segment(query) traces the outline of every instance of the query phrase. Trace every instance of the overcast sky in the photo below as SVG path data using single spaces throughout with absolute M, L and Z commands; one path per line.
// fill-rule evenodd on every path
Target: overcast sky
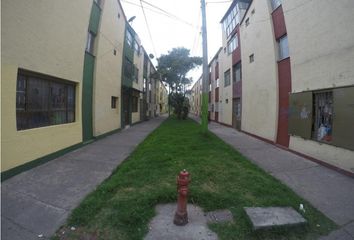
M 191 56 L 202 56 L 201 20 L 201 4 L 199 0 L 121 0 L 127 19 L 136 16 L 131 24 L 139 36 L 146 51 L 155 55 L 153 62 L 156 66 L 156 58 L 163 54 L 167 54 L 170 49 L 177 47 L 184 47 L 191 50 Z M 206 0 L 207 29 L 208 39 L 208 59 L 210 60 L 215 54 L 221 45 L 221 26 L 220 21 L 230 5 L 232 1 L 224 0 Z M 194 82 L 200 77 L 202 71 L 201 67 L 190 74 Z M 148 29 L 140 2 L 143 5 L 148 25 L 151 33 L 151 38 Z

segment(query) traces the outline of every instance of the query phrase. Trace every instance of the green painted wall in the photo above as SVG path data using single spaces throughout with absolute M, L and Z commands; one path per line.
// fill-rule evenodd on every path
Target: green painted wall
M 92 6 L 91 15 L 90 17 L 89 28 L 90 31 L 96 34 L 98 33 L 99 23 L 101 14 L 101 10 L 99 6 L 94 2 Z
M 94 71 L 95 57 L 88 53 L 85 53 L 84 63 L 83 82 L 82 106 L 82 111 L 83 137 L 83 141 L 87 141 L 93 138 L 93 127 L 92 118 L 93 110 L 92 106 L 93 102 L 93 77 Z
M 125 69 L 124 64 L 126 60 L 126 58 L 130 60 L 133 65 L 134 63 L 134 47 L 133 49 L 135 38 L 135 34 L 136 34 L 132 28 L 128 25 L 126 26 L 126 30 L 125 32 L 129 31 L 133 37 L 133 42 L 132 46 L 129 46 L 126 40 L 126 35 L 125 37 L 123 53 L 123 57 L 122 78 L 122 87 L 121 94 L 122 98 L 121 105 L 121 125 L 123 129 L 126 125 L 130 125 L 132 121 L 132 91 L 131 89 L 133 85 L 133 77 L 129 78 L 125 76 Z
M 93 137 L 93 85 L 94 77 L 95 57 L 89 53 L 85 52 L 84 63 L 83 75 L 82 100 L 82 114 L 83 136 L 83 141 L 90 141 Z M 101 8 L 93 1 L 88 29 L 88 31 L 95 33 L 97 35 L 98 31 L 101 14 Z M 98 40 L 96 36 L 95 42 Z M 95 44 L 97 46 L 97 41 Z

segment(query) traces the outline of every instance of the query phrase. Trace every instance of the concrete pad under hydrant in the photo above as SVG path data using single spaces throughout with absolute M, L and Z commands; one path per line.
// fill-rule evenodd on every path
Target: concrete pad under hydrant
M 190 204 L 187 205 L 188 218 L 189 220 L 188 224 L 184 226 L 176 226 L 173 222 L 175 212 L 177 208 L 177 204 L 161 204 L 156 206 L 156 210 L 157 214 L 152 220 L 149 224 L 149 233 L 145 236 L 144 240 L 167 240 L 165 239 L 174 240 L 193 240 L 195 239 L 214 240 L 218 239 L 217 235 L 213 232 L 207 227 L 207 219 L 201 208 L 197 206 Z

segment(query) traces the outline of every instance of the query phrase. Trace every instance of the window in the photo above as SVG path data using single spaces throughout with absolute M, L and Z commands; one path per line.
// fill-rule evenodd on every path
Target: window
M 209 93 L 212 89 L 212 86 L 213 85 L 209 84 Z
M 28 72 L 20 70 L 17 79 L 16 104 L 16 110 L 17 130 L 22 130 L 47 126 L 68 123 L 75 121 L 75 84 L 73 83 L 42 75 Z
M 312 138 L 318 141 L 332 142 L 332 132 L 333 110 L 333 95 L 331 90 L 326 92 L 314 93 L 313 100 L 314 98 L 314 112 L 313 110 L 314 116 L 313 129 Z
M 349 86 L 347 87 L 329 89 L 314 92 L 310 91 L 294 93 L 289 94 L 289 126 L 288 130 L 291 135 L 299 136 L 303 138 L 318 141 L 336 146 L 354 150 L 354 134 L 353 121 L 354 123 L 353 106 L 354 86 Z
M 112 109 L 116 109 L 117 107 L 117 105 L 118 97 L 112 96 L 111 99 L 111 107 Z
M 139 70 L 135 65 L 134 67 L 135 71 L 134 72 L 135 78 L 135 82 L 138 83 L 139 71 Z
M 274 10 L 279 7 L 282 3 L 282 0 L 271 0 L 272 9 Z
M 241 62 L 233 66 L 233 82 L 237 82 L 241 81 L 242 76 L 241 67 Z
M 129 46 L 129 47 L 133 47 L 133 37 L 131 33 L 127 30 L 126 33 L 126 41 Z
M 138 112 L 138 104 L 139 98 L 135 96 L 133 96 L 132 99 L 132 112 Z
M 227 45 L 228 54 L 231 54 L 238 46 L 238 38 L 237 33 L 233 35 L 233 36 L 230 40 Z
M 230 85 L 230 69 L 228 70 L 224 73 L 224 87 L 226 87 Z
M 136 42 L 138 41 L 134 41 L 134 49 L 137 54 L 141 53 L 140 52 L 140 47 L 138 43 Z
M 216 81 L 216 88 L 220 87 L 219 86 L 219 78 L 217 78 Z
M 249 61 L 250 63 L 254 62 L 254 54 L 251 54 L 249 57 Z
M 245 25 L 248 26 L 249 24 L 249 19 L 248 17 L 245 21 Z
M 146 78 L 144 78 L 143 81 L 143 92 L 146 92 Z
M 285 59 L 285 58 L 289 57 L 288 40 L 288 38 L 286 34 L 285 36 L 281 37 L 278 42 L 279 56 L 279 60 Z
M 233 105 L 233 113 L 237 120 L 240 120 L 241 118 L 241 103 L 240 98 L 238 98 L 234 100 Z
M 224 20 L 223 23 L 223 27 L 227 37 L 229 37 L 231 33 L 239 22 L 239 13 L 238 9 L 237 4 L 233 8 L 228 15 Z
M 94 49 L 95 37 L 96 37 L 94 33 L 90 32 L 88 32 L 86 47 L 85 51 L 93 55 L 94 53 Z
M 94 0 L 95 3 L 100 7 L 102 7 L 102 0 Z
M 127 78 L 132 79 L 133 75 L 133 65 L 131 61 L 126 57 L 124 63 L 124 76 Z

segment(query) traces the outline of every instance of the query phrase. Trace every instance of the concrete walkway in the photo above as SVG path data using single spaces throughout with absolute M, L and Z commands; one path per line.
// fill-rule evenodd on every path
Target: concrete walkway
M 320 238 L 326 240 L 354 240 L 354 179 L 322 166 L 309 160 L 265 142 L 230 128 L 214 122 L 211 122 L 208 129 L 233 147 L 244 156 L 289 187 L 300 196 L 307 200 L 315 207 L 340 226 L 339 230 L 333 232 L 328 236 Z M 190 115 L 191 118 L 199 122 L 199 118 Z
M 120 132 L 104 138 L 49 162 L 45 164 L 22 173 L 9 179 L 2 183 L 1 196 L 1 239 L 6 240 L 24 240 L 39 239 L 38 235 L 43 234 L 42 239 L 47 239 L 54 234 L 57 229 L 63 224 L 71 212 L 87 194 L 94 190 L 103 180 L 110 176 L 112 171 L 129 156 L 136 146 L 140 143 L 167 118 L 162 116 L 133 126 Z

